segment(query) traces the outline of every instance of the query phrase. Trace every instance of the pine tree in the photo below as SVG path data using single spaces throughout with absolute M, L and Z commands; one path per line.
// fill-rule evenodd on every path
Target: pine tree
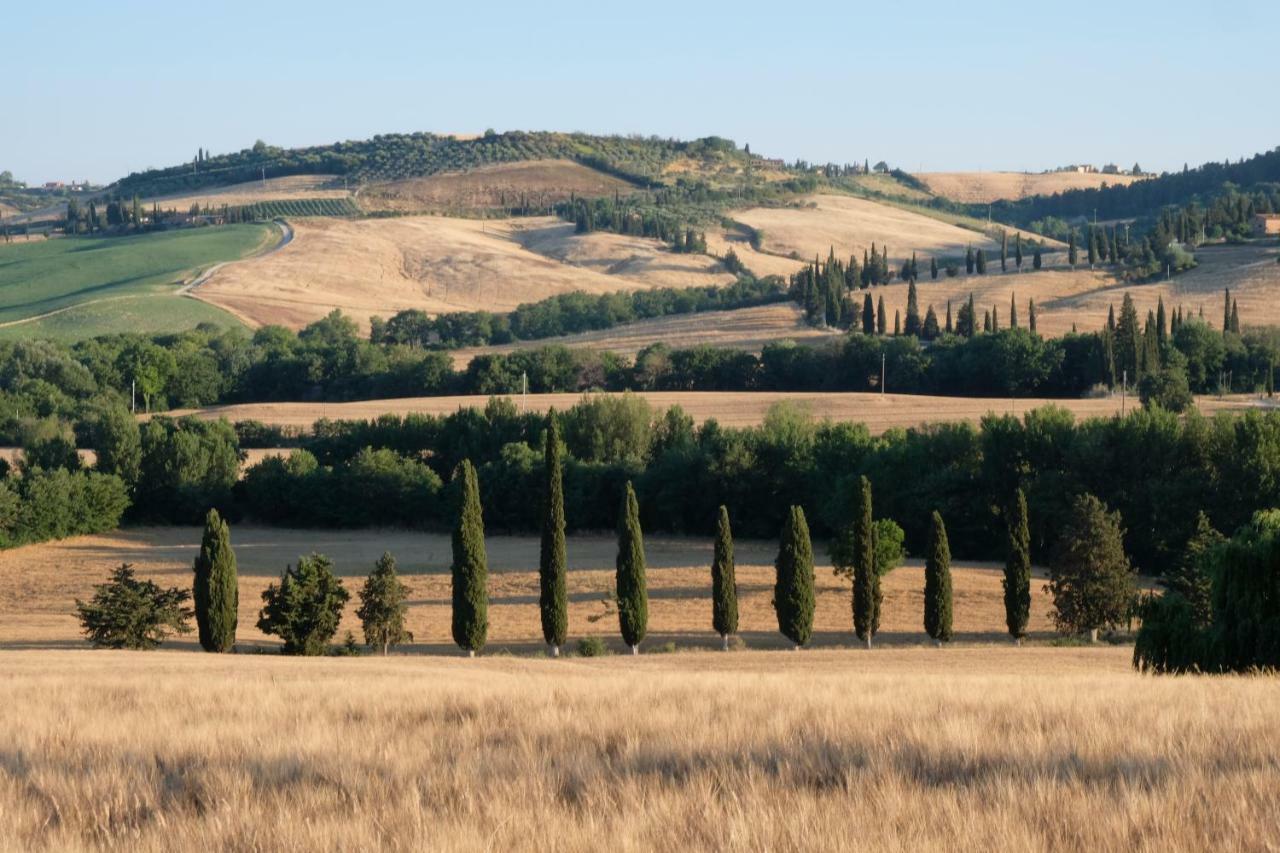
M 308 557 L 301 557 L 295 566 L 287 566 L 278 586 L 273 583 L 262 593 L 263 606 L 260 611 L 257 626 L 263 633 L 280 637 L 283 642 L 282 654 L 319 656 L 326 651 L 330 640 L 336 632 L 349 594 L 333 570 L 332 562 L 325 555 L 314 553 Z
M 1030 583 L 1031 577 L 1030 538 L 1025 495 L 1019 488 L 1006 514 L 1007 532 L 1007 552 L 1003 583 L 1007 631 L 1019 645 L 1026 632 L 1030 614 Z
M 1110 512 L 1094 495 L 1086 494 L 1076 498 L 1062 524 L 1061 533 L 1050 557 L 1048 590 L 1053 597 L 1054 609 L 1050 614 L 1059 630 L 1068 633 L 1089 632 L 1091 640 L 1096 641 L 1097 630 L 1106 625 L 1115 625 L 1124 620 L 1137 598 L 1135 579 L 1123 547 L 1123 533 L 1118 512 Z
M 865 476 L 859 478 L 858 496 L 854 509 L 851 533 L 854 578 L 852 605 L 855 635 L 871 649 L 872 639 L 879 627 L 879 613 L 882 596 L 880 585 L 880 577 L 876 566 L 871 484 Z
M 775 562 L 776 576 L 774 592 L 774 603 L 780 632 L 798 648 L 807 645 L 812 636 L 815 602 L 812 544 L 804 513 L 801 507 L 792 505 L 786 517 L 781 535 L 779 552 Z
M 924 594 L 924 626 L 927 633 L 938 644 L 949 641 L 952 637 L 952 587 L 949 544 L 945 526 L 940 514 L 934 510 L 927 548 Z
M 1032 298 L 1029 303 L 1028 322 L 1029 329 L 1032 334 L 1037 334 L 1037 317 L 1034 298 Z
M 112 572 L 111 581 L 94 587 L 94 594 L 89 603 L 75 599 L 78 617 L 87 640 L 96 648 L 143 650 L 155 649 L 172 633 L 187 633 L 191 630 L 188 621 L 193 612 L 184 606 L 191 593 L 175 587 L 165 590 L 149 580 L 137 580 L 129 564 L 123 564 Z
M 567 638 L 567 602 L 565 521 L 559 428 L 554 409 L 548 412 L 544 444 L 544 486 L 542 498 L 542 528 L 540 546 L 539 582 L 540 588 L 539 605 L 543 635 L 553 657 L 557 657 Z
M 359 593 L 361 604 L 357 611 L 367 646 L 381 646 L 383 656 L 387 654 L 390 647 L 413 639 L 405 627 L 407 588 L 398 578 L 395 558 L 388 552 L 383 553 Z
M 921 318 L 918 305 L 918 297 L 914 279 L 908 285 L 907 305 L 904 332 L 908 335 L 919 337 L 921 333 Z
M 238 593 L 237 560 L 231 546 L 229 527 L 214 508 L 207 512 L 200 550 L 194 562 L 193 599 L 200 645 L 207 652 L 229 652 L 234 648 L 238 618 Z
M 887 315 L 883 295 L 880 295 L 878 300 L 877 317 L 877 330 L 879 335 L 884 336 L 887 331 Z
M 455 525 L 452 534 L 452 635 L 456 644 L 472 656 L 486 645 L 488 624 L 487 561 L 482 510 L 477 475 L 470 459 L 464 459 L 455 470 L 453 480 L 458 491 Z
M 642 532 L 639 519 L 638 502 L 631 482 L 627 480 L 619 514 L 617 532 L 618 548 L 616 562 L 616 592 L 620 629 L 623 640 L 631 648 L 632 654 L 639 654 L 639 645 L 647 635 L 648 611 L 648 602 L 645 559 Z
M 727 507 L 720 505 L 712 568 L 713 629 L 721 636 L 724 650 L 728 650 L 730 637 L 738 631 L 738 612 L 736 578 L 732 534 Z

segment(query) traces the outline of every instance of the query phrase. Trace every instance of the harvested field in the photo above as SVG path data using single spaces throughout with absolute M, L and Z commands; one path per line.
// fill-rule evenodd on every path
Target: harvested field
M 444 211 L 507 208 L 518 205 L 523 196 L 531 206 L 542 207 L 577 197 L 611 196 L 616 192 L 626 195 L 636 190 L 631 183 L 568 160 L 537 160 L 491 165 L 464 172 L 448 173 L 365 186 L 359 191 L 358 202 L 366 210 L 424 211 Z
M 1120 414 L 1121 398 L 1047 400 L 1043 399 L 999 399 L 865 393 L 752 392 L 642 392 L 637 394 L 659 410 L 678 404 L 698 423 L 713 417 L 722 425 L 737 427 L 759 425 L 772 405 L 783 402 L 805 407 L 814 417 L 865 423 L 872 434 L 880 434 L 889 429 L 917 427 L 930 423 L 964 421 L 975 422 L 988 413 L 1020 415 L 1048 404 L 1065 408 L 1079 418 Z M 176 410 L 174 416 L 189 414 L 211 419 L 225 417 L 231 421 L 256 420 L 280 426 L 309 427 L 318 419 L 371 419 L 385 413 L 449 414 L 465 407 L 483 408 L 490 398 L 483 395 L 385 399 L 343 403 L 261 403 L 218 406 L 195 410 Z M 543 411 L 552 406 L 561 411 L 584 398 L 576 393 L 515 395 L 516 402 L 532 411 Z M 1240 396 L 1223 399 L 1200 397 L 1196 402 L 1201 412 L 1238 411 L 1265 405 L 1265 401 Z
M 132 528 L 0 552 L 0 576 L 8 593 L 0 603 L 1 648 L 74 646 L 79 640 L 73 600 L 87 598 L 112 569 L 124 562 L 165 586 L 187 586 L 202 534 L 198 527 Z M 450 540 L 449 535 L 395 530 L 310 531 L 237 525 L 233 532 L 241 583 L 238 637 L 249 647 L 275 644 L 254 628 L 263 590 L 300 556 L 315 551 L 328 555 L 353 592 L 384 550 L 396 555 L 400 574 L 409 588 L 408 626 L 415 636 L 409 652 L 450 652 Z M 718 647 L 719 640 L 710 629 L 710 584 L 711 540 L 655 535 L 645 537 L 650 598 L 649 644 L 675 641 L 679 646 Z M 486 542 L 490 572 L 489 643 L 494 647 L 536 652 L 541 646 L 537 571 L 539 539 L 529 536 L 489 536 Z M 569 617 L 572 637 L 598 636 L 619 645 L 617 616 L 606 610 L 605 597 L 614 587 L 616 541 L 612 535 L 573 535 L 568 542 Z M 739 588 L 740 635 L 751 648 L 784 648 L 771 603 L 777 542 L 740 540 L 734 544 Z M 1000 566 L 958 562 L 953 566 L 956 642 L 996 642 L 1005 638 Z M 921 624 L 923 559 L 910 558 L 883 580 L 885 598 L 879 642 L 888 645 L 927 643 Z M 853 645 L 849 581 L 833 576 L 823 542 L 815 545 L 816 604 L 814 646 Z M 1050 637 L 1049 601 L 1039 580 L 1033 582 L 1032 637 Z M 341 630 L 360 631 L 354 605 L 347 608 Z M 191 648 L 194 637 L 176 638 L 173 645 Z
M 218 187 L 212 187 L 197 191 L 146 199 L 142 203 L 145 208 L 157 203 L 163 209 L 173 209 L 184 213 L 193 204 L 218 208 L 223 205 L 234 206 L 277 200 L 291 200 L 329 198 L 344 198 L 351 195 L 343 185 L 343 179 L 339 176 L 325 175 L 296 175 Z
M 803 266 L 803 262 L 794 259 L 755 250 L 745 235 L 738 232 L 721 229 L 709 229 L 706 233 L 707 249 L 710 254 L 723 258 L 731 248 L 749 270 L 757 277 L 776 275 L 786 278 Z
M 462 369 L 477 355 L 556 345 L 613 352 L 632 356 L 653 343 L 665 343 L 674 348 L 697 346 L 732 347 L 759 353 L 767 342 L 786 340 L 809 343 L 839 337 L 840 331 L 819 328 L 805 323 L 802 310 L 789 302 L 734 310 L 677 315 L 635 322 L 610 329 L 507 345 L 461 349 L 452 352 L 455 368 Z
M 433 313 L 472 310 L 504 311 L 557 294 L 578 291 L 601 293 L 661 286 L 690 286 L 723 283 L 732 280 L 712 258 L 669 253 L 657 241 L 607 234 L 573 235 L 571 226 L 549 217 L 492 222 L 432 216 L 371 220 L 295 219 L 295 239 L 279 252 L 220 269 L 192 295 L 232 312 L 249 325 L 282 324 L 296 329 L 338 308 L 366 326 L 370 316 L 386 316 L 412 307 Z M 557 254 L 563 262 L 538 251 Z
M 1066 172 L 1041 173 L 1001 172 L 935 172 L 915 174 L 933 193 L 962 203 L 983 203 L 1001 200 L 1016 200 L 1035 195 L 1050 195 L 1071 190 L 1098 187 L 1105 183 L 1110 186 L 1126 185 L 1142 178 L 1130 175 Z
M 816 256 L 825 259 L 833 247 L 837 257 L 847 260 L 851 254 L 860 258 L 873 242 L 880 250 L 887 245 L 892 266 L 899 266 L 915 252 L 920 256 L 963 256 L 967 246 L 997 251 L 999 245 L 982 234 L 898 207 L 848 196 L 824 194 L 806 198 L 797 206 L 752 209 L 733 213 L 733 218 L 763 233 L 762 249 L 775 255 L 810 260 Z

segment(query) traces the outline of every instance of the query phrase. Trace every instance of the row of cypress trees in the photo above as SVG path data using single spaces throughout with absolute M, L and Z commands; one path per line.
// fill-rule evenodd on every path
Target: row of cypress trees
M 470 656 L 485 648 L 488 630 L 487 559 L 478 477 L 470 460 L 462 460 L 455 472 L 458 507 L 451 539 L 452 638 Z M 553 656 L 558 656 L 568 635 L 565 526 L 561 450 L 558 424 L 553 411 L 548 416 L 544 453 L 544 481 L 539 570 L 539 606 L 543 636 Z M 200 645 L 209 652 L 226 652 L 234 648 L 238 599 L 236 563 L 227 523 L 210 509 L 194 573 L 193 593 Z M 774 604 L 780 632 L 799 648 L 809 644 L 813 630 L 815 599 L 813 548 L 803 508 L 793 505 L 784 521 L 775 568 Z M 648 632 L 648 600 L 645 556 L 637 496 L 629 480 L 625 487 L 618 518 L 615 594 L 621 636 L 635 655 Z M 870 481 L 861 476 L 849 527 L 841 534 L 849 538 L 853 580 L 852 615 L 856 637 L 870 648 L 879 627 L 883 596 L 875 556 L 875 532 Z M 1030 610 L 1030 540 L 1025 497 L 1019 489 L 1008 511 L 1008 557 L 1003 581 L 1007 627 L 1016 642 L 1025 636 Z M 952 596 L 949 547 L 944 520 L 935 510 L 927 543 L 924 597 L 924 629 L 939 644 L 952 638 Z M 720 507 L 712 566 L 712 622 L 726 649 L 739 624 L 732 531 L 727 507 Z

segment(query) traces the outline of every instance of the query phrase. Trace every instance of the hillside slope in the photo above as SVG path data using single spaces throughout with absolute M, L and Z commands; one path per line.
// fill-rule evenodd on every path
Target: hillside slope
M 934 194 L 962 203 L 986 203 L 1001 200 L 1017 200 L 1036 195 L 1050 195 L 1071 190 L 1129 184 L 1141 178 L 1130 175 L 1070 172 L 1032 173 L 1014 172 L 933 172 L 914 175 Z

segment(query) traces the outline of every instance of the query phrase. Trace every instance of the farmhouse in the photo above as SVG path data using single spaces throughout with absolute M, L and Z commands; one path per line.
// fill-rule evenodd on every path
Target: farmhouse
M 1262 237 L 1274 235 L 1280 235 L 1280 214 L 1255 214 L 1253 222 L 1253 232 L 1255 236 Z

